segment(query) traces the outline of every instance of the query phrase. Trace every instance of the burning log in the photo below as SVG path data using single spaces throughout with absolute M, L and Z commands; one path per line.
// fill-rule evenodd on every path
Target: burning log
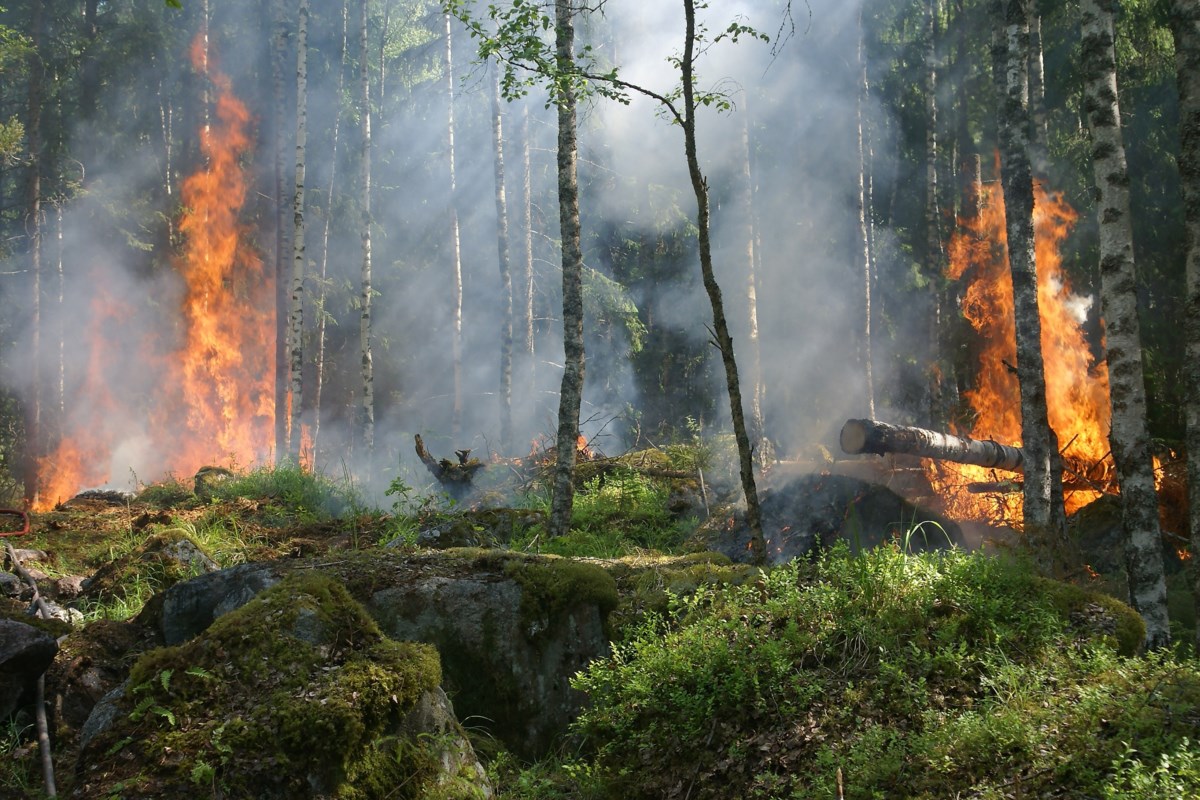
M 848 454 L 872 453 L 876 454 L 897 453 L 944 460 L 1015 472 L 1022 471 L 1024 454 L 1021 449 L 989 440 L 977 440 L 914 427 L 893 425 L 869 419 L 851 419 L 846 422 L 840 434 L 841 448 Z

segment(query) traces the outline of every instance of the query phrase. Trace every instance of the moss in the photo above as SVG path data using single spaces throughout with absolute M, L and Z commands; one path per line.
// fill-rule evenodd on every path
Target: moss
M 115 749 L 107 768 L 127 782 L 129 764 L 143 764 L 151 782 L 180 794 L 193 790 L 192 779 L 200 765 L 211 769 L 213 783 L 231 796 L 302 797 L 317 794 L 364 798 L 389 796 L 420 797 L 424 787 L 441 770 L 437 758 L 395 757 L 403 748 L 395 737 L 404 719 L 425 693 L 440 685 L 441 673 L 437 652 L 425 644 L 390 641 L 340 583 L 317 571 L 295 572 L 239 610 L 223 616 L 202 636 L 180 646 L 149 651 L 133 667 L 126 696 L 130 716 L 107 734 L 103 746 Z M 388 780 L 378 792 L 356 784 L 382 768 Z
M 25 604 L 16 604 L 0 609 L 0 617 L 22 623 L 42 631 L 56 639 L 71 633 L 76 629 L 70 624 L 55 618 L 45 619 L 38 616 L 28 615 Z
M 648 613 L 662 614 L 667 611 L 670 595 L 690 595 L 702 587 L 710 588 L 742 585 L 761 574 L 759 569 L 750 565 L 733 563 L 728 557 L 710 550 L 672 557 L 654 556 L 632 556 L 609 563 L 607 567 L 619 587 L 621 602 L 610 618 L 614 638 L 621 638 L 621 632 L 639 621 Z
M 581 604 L 595 603 L 599 607 L 602 617 L 606 617 L 617 607 L 619 599 L 615 581 L 604 569 L 596 565 L 569 559 L 547 556 L 534 559 L 517 556 L 506 560 L 503 571 L 523 588 L 521 613 L 524 622 L 528 622 L 541 618 L 557 619 L 560 615 Z
M 1145 625 L 1140 616 L 1132 608 L 1107 594 L 1084 589 L 1078 586 L 1044 578 L 1034 578 L 1035 584 L 1043 590 L 1061 615 L 1074 623 L 1082 622 L 1086 633 L 1109 639 L 1121 655 L 1132 656 L 1140 650 L 1145 640 Z M 1099 610 L 1099 614 L 1089 613 L 1089 609 Z

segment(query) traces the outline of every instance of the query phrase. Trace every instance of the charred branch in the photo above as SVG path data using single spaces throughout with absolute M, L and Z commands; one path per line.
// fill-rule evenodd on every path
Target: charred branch
M 457 464 L 447 459 L 435 459 L 426 448 L 420 434 L 414 436 L 416 453 L 431 474 L 452 497 L 460 499 L 472 490 L 472 481 L 476 472 L 485 466 L 477 458 L 470 458 L 470 450 L 456 450 Z
M 840 441 L 843 451 L 849 454 L 873 453 L 881 455 L 889 453 L 903 454 L 944 460 L 1015 472 L 1023 471 L 1024 454 L 1021 449 L 989 440 L 979 440 L 908 426 L 899 426 L 868 419 L 851 419 L 846 422 L 841 432 Z

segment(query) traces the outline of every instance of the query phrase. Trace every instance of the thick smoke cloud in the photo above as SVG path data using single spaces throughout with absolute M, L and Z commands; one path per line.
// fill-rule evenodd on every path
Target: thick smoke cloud
M 455 25 L 455 195 L 449 191 L 448 90 L 441 72 L 442 19 L 435 5 L 420 3 L 384 3 L 390 26 L 410 25 L 405 52 L 375 84 L 373 228 L 377 449 L 374 465 L 366 465 L 352 434 L 358 390 L 359 154 L 352 70 L 339 85 L 340 5 L 321 0 L 314 3 L 309 84 L 308 260 L 310 270 L 327 269 L 326 281 L 309 280 L 310 298 L 324 292 L 328 339 L 317 466 L 335 474 L 347 469 L 377 491 L 396 473 L 425 482 L 412 454 L 412 433 L 422 433 L 438 455 L 469 446 L 480 454 L 498 449 L 500 303 L 490 110 L 491 77 L 474 59 L 474 44 Z M 747 157 L 741 132 L 748 124 L 760 253 L 758 296 L 768 433 L 788 456 L 825 444 L 846 416 L 866 412 L 857 341 L 862 322 L 857 206 L 859 158 L 856 136 L 858 4 L 824 0 L 786 14 L 778 2 L 720 3 L 703 12 L 710 38 L 735 20 L 752 25 L 774 41 L 717 42 L 698 62 L 699 88 L 725 91 L 735 106 L 729 114 L 705 108 L 697 119 L 701 162 L 713 195 L 713 244 L 745 382 L 749 365 L 743 220 L 737 187 Z M 130 87 L 161 86 L 182 96 L 197 79 L 180 52 L 169 64 L 143 64 L 109 82 L 105 106 L 128 109 L 129 130 L 80 128 L 75 141 L 144 142 L 143 151 L 114 150 L 90 176 L 91 195 L 66 207 L 63 226 L 70 278 L 60 316 L 43 329 L 65 325 L 68 425 L 105 427 L 112 446 L 90 454 L 109 485 L 160 479 L 168 460 L 145 429 L 159 374 L 145 355 L 147 342 L 162 356 L 179 335 L 179 278 L 172 270 L 166 233 L 152 221 L 179 209 L 137 209 L 147 190 L 194 169 L 195 108 L 130 102 Z M 598 230 L 662 232 L 637 195 L 667 196 L 681 218 L 695 214 L 680 132 L 652 99 L 634 96 L 628 105 L 592 97 L 581 110 L 581 178 L 589 187 L 584 215 L 587 267 L 611 276 L 614 257 Z M 520 117 L 529 114 L 533 199 L 537 352 L 532 362 L 517 349 L 513 404 L 517 455 L 537 436 L 553 434 L 561 368 L 554 114 L 536 88 L 524 102 L 505 105 L 507 187 L 514 285 L 521 286 Z M 257 4 L 215 3 L 211 39 L 214 57 L 253 112 L 257 143 L 246 159 L 254 185 L 244 215 L 250 246 L 267 257 L 275 246 L 268 36 Z M 665 95 L 677 88 L 679 76 L 668 59 L 682 50 L 683 14 L 677 4 L 612 0 L 578 32 L 624 79 Z M 662 390 L 630 367 L 628 336 L 619 323 L 591 321 L 583 431 L 612 453 L 624 448 L 630 425 L 615 421 Z M 629 299 L 661 326 L 682 329 L 702 351 L 711 315 L 693 254 L 692 277 L 635 291 Z M 458 208 L 463 279 L 463 419 L 459 436 L 451 436 L 453 381 L 450 204 Z M 101 421 L 71 416 L 91 405 L 88 373 L 99 365 L 117 404 Z M 88 342 L 98 324 L 95 301 L 101 292 L 123 300 L 126 310 L 107 324 L 103 366 Z M 27 339 L 6 356 L 8 386 L 27 388 Z M 724 380 L 718 363 L 708 369 L 711 394 L 724 404 Z M 163 130 L 175 137 L 174 174 L 166 174 Z M 195 10 L 181 19 L 181 48 L 196 28 Z M 289 110 L 295 101 L 290 72 L 283 81 Z M 114 218 L 112 203 L 125 203 L 134 212 Z M 43 376 L 58 367 L 45 347 Z M 291 186 L 290 137 L 284 186 Z M 868 102 L 868 125 L 882 113 Z M 708 422 L 719 428 L 727 410 Z

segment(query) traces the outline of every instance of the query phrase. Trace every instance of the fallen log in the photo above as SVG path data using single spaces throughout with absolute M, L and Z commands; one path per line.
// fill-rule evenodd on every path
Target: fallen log
M 908 426 L 899 426 L 868 419 L 852 419 L 845 422 L 840 435 L 841 448 L 848 454 L 872 453 L 881 455 L 889 453 L 903 454 L 944 460 L 1015 472 L 1022 472 L 1024 455 L 1021 449 L 989 440 L 979 440 Z

